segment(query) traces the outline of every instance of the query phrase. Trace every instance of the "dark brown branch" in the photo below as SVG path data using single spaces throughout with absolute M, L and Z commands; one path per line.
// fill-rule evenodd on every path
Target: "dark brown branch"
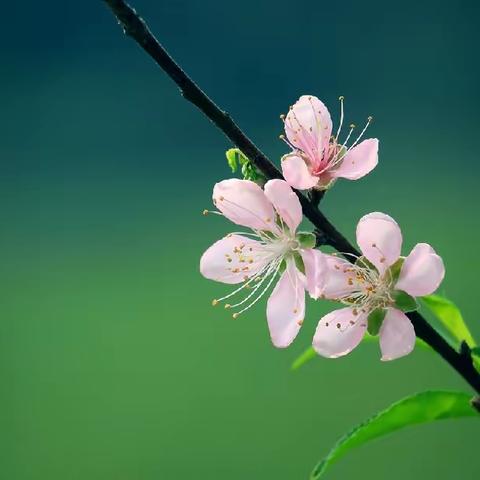
M 188 76 L 166 51 L 153 35 L 141 17 L 124 0 L 104 0 L 112 10 L 126 34 L 133 38 L 156 62 L 178 86 L 183 96 L 198 108 L 227 136 L 234 145 L 240 149 L 261 172 L 269 179 L 282 178 L 281 173 L 259 148 L 248 138 L 232 119 L 229 114 L 218 107 Z M 450 364 L 472 387 L 476 392 L 480 394 L 480 375 L 475 369 L 470 355 L 458 352 L 450 346 L 440 334 L 417 312 L 408 314 L 414 326 L 417 336 L 426 342 Z M 359 255 L 357 251 L 312 202 L 299 192 L 298 193 L 305 216 L 309 219 L 314 226 L 319 243 L 330 245 L 341 253 Z

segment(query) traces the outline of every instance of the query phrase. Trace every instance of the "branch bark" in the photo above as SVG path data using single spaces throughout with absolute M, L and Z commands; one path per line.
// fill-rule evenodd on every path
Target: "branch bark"
M 194 105 L 222 131 L 225 136 L 249 158 L 252 163 L 269 179 L 282 178 L 281 173 L 268 158 L 239 127 L 233 120 L 229 114 L 217 106 L 195 83 L 172 58 L 154 36 L 142 18 L 124 0 L 103 0 L 110 8 L 123 29 L 124 33 L 132 38 L 148 53 L 159 66 L 177 85 L 182 96 Z M 416 335 L 427 343 L 453 367 L 470 385 L 476 392 L 480 394 L 480 375 L 475 368 L 470 355 L 455 350 L 445 340 L 417 311 L 408 315 L 414 326 Z M 317 238 L 321 238 L 321 243 L 329 245 L 341 253 L 347 254 L 346 258 L 352 258 L 348 254 L 359 255 L 357 249 L 343 236 L 317 207 L 315 198 L 313 203 L 303 193 L 297 192 L 305 215 L 315 227 Z

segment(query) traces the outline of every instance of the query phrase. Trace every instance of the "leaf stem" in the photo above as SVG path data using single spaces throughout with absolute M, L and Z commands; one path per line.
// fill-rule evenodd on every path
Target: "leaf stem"
M 228 113 L 218 107 L 197 85 L 174 60 L 157 40 L 141 17 L 124 0 L 103 0 L 110 8 L 122 27 L 125 34 L 131 37 L 150 55 L 159 66 L 177 85 L 182 96 L 194 105 L 222 131 L 231 142 L 242 151 L 259 170 L 269 179 L 282 178 L 281 173 L 268 158 L 238 126 Z M 417 336 L 426 342 L 454 368 L 470 385 L 476 392 L 480 394 L 480 374 L 474 367 L 470 354 L 461 353 L 452 348 L 440 334 L 417 312 L 413 312 L 408 315 L 414 326 Z M 328 245 L 345 254 L 359 255 L 357 249 L 343 236 L 317 207 L 318 202 L 313 202 L 301 193 L 297 192 L 305 215 L 315 227 L 317 238 L 321 235 L 322 243 Z

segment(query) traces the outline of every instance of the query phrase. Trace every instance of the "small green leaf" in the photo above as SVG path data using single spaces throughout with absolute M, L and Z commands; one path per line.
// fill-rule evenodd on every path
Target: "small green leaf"
M 338 441 L 329 453 L 315 468 L 310 476 L 310 480 L 318 480 L 328 468 L 352 449 L 360 446 L 372 440 L 408 426 L 452 418 L 473 417 L 480 418 L 480 416 L 470 404 L 471 396 L 463 392 L 427 391 L 403 399 L 359 425 Z
M 305 249 L 314 248 L 316 244 L 316 237 L 313 233 L 309 232 L 299 232 L 296 236 L 297 241 L 299 242 L 302 248 L 307 248 Z
M 431 310 L 448 332 L 458 344 L 462 341 L 467 341 L 468 346 L 472 348 L 476 346 L 476 343 L 469 329 L 466 324 L 458 307 L 451 301 L 446 298 L 439 295 L 430 295 L 428 296 L 422 297 L 421 302 L 430 310 Z
M 262 175 L 243 153 L 237 148 L 232 148 L 228 150 L 227 149 L 226 154 L 227 161 L 232 171 L 232 172 L 236 172 L 239 166 L 241 167 L 241 171 L 242 175 L 245 180 L 250 180 L 262 185 L 266 182 L 266 178 Z
M 419 306 L 415 298 L 409 295 L 405 292 L 400 290 L 396 290 L 392 294 L 395 305 L 397 308 L 404 312 L 411 312 L 417 310 Z
M 369 314 L 368 319 L 368 326 L 367 328 L 370 335 L 374 336 L 378 335 L 379 331 L 384 319 L 386 314 L 386 310 L 382 308 L 378 308 Z
M 239 149 L 235 148 L 232 148 L 226 151 L 226 155 L 227 161 L 233 173 L 237 171 L 238 166 L 239 162 L 239 158 L 242 154 Z

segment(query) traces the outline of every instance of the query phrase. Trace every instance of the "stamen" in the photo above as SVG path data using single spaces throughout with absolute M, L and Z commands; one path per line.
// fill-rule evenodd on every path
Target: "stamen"
M 367 122 L 360 134 L 355 141 L 349 148 L 347 152 L 351 150 L 352 148 L 356 146 L 366 131 L 368 127 L 373 120 L 373 118 L 374 117 L 370 116 L 367 118 Z
M 203 215 L 206 216 L 210 214 L 213 214 L 223 216 L 223 214 L 221 212 L 217 211 L 215 211 L 204 209 L 202 212 Z
M 272 274 L 268 283 L 261 293 L 249 305 L 238 312 L 237 313 L 235 318 L 239 317 L 238 316 L 246 311 L 256 304 L 265 294 L 269 289 L 271 285 L 275 279 L 278 272 L 280 268 L 281 262 L 282 261 L 278 261 L 278 264 L 273 274 Z
M 337 142 L 339 135 L 340 135 L 343 124 L 344 118 L 344 96 L 340 96 L 339 98 L 340 104 L 340 121 L 339 126 L 337 132 L 335 136 L 335 142 Z

